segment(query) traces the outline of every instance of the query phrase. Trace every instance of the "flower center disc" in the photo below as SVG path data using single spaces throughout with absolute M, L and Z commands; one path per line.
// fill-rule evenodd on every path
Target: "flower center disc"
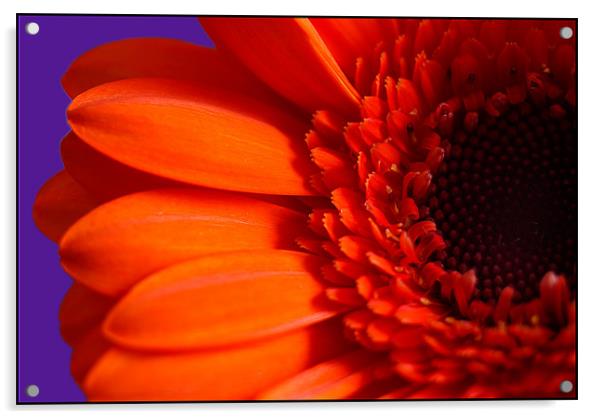
M 523 103 L 509 108 L 505 114 L 497 118 L 486 116 L 472 132 L 458 130 L 450 138 L 445 160 L 433 179 L 426 210 L 436 222 L 448 244 L 446 249 L 437 253 L 435 257 L 445 268 L 464 272 L 474 268 L 479 279 L 475 296 L 485 301 L 496 300 L 507 285 L 515 289 L 514 302 L 527 301 L 537 296 L 539 280 L 549 270 L 566 276 L 573 290 L 575 286 L 576 254 L 577 146 L 575 134 L 576 116 L 572 107 L 558 104 L 540 109 L 529 103 Z

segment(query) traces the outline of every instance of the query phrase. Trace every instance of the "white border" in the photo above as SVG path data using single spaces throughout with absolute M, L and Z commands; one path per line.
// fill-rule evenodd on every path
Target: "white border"
M 277 417 L 304 418 L 308 415 L 323 417 L 341 413 L 350 418 L 380 417 L 463 418 L 471 417 L 492 419 L 526 415 L 554 418 L 590 416 L 589 411 L 599 411 L 602 348 L 601 339 L 602 276 L 598 274 L 598 264 L 602 259 L 601 204 L 602 132 L 602 70 L 600 41 L 601 15 L 594 7 L 595 2 L 502 0 L 498 2 L 447 0 L 443 1 L 369 0 L 363 2 L 310 0 L 295 2 L 252 0 L 247 2 L 222 0 L 211 2 L 172 0 L 161 2 L 114 0 L 83 1 L 79 0 L 1 0 L 0 5 L 0 19 L 3 25 L 0 61 L 3 98 L 0 104 L 0 126 L 3 131 L 0 167 L 0 198 L 2 202 L 0 210 L 0 266 L 4 268 L 1 308 L 2 318 L 0 325 L 0 373 L 0 408 L 7 417 L 21 417 L 70 418 L 85 415 L 90 418 L 104 417 L 108 414 L 127 414 L 143 416 L 150 419 L 164 417 L 167 412 L 175 412 L 185 417 L 211 416 L 246 417 Z M 369 15 L 432 16 L 569 17 L 579 18 L 579 236 L 579 401 L 467 402 L 280 404 L 87 406 L 15 406 L 14 334 L 15 330 L 15 128 L 15 12 L 82 13 L 206 14 Z

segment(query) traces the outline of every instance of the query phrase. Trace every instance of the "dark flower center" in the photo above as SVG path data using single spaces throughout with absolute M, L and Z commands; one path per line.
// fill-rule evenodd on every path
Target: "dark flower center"
M 448 246 L 434 256 L 445 268 L 465 272 L 473 268 L 479 278 L 475 296 L 485 301 L 496 300 L 506 286 L 513 286 L 515 302 L 530 300 L 538 295 L 538 284 L 544 274 L 549 271 L 565 275 L 574 290 L 576 271 L 576 234 L 577 168 L 576 115 L 572 107 L 558 104 L 539 109 L 527 102 L 509 108 L 505 114 L 498 117 L 481 116 L 479 125 L 471 132 L 461 129 L 456 131 L 449 140 L 445 161 L 433 178 L 431 190 L 426 202 L 430 216 L 436 221 Z

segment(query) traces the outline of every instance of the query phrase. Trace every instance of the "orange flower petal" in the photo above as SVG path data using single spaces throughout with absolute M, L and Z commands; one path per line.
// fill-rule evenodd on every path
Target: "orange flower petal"
M 216 85 L 223 89 L 236 90 L 254 96 L 260 96 L 274 100 L 275 96 L 257 79 L 235 62 L 213 48 L 202 47 L 178 40 L 161 38 L 137 38 L 116 41 L 99 46 L 78 57 L 71 65 L 62 79 L 63 86 L 71 98 L 91 88 L 109 82 L 128 78 L 151 77 L 161 77 L 196 81 L 210 85 Z
M 323 285 L 317 280 L 322 259 L 308 254 L 281 250 L 246 251 L 211 255 L 171 267 L 152 275 L 133 288 L 115 307 L 108 315 L 105 321 L 103 331 L 110 340 L 122 346 L 146 350 L 190 349 L 222 346 L 244 342 L 307 326 L 334 316 L 342 310 L 341 306 L 325 300 Z
M 359 350 L 344 354 L 339 357 L 326 361 L 300 373 L 271 388 L 259 395 L 260 399 L 268 400 L 305 399 L 315 399 L 322 395 L 326 396 L 333 391 L 341 391 L 342 388 L 337 389 L 337 385 L 345 388 L 345 379 L 353 375 L 358 371 L 372 365 L 378 357 L 378 355 L 363 350 Z M 343 398 L 351 394 L 344 394 Z
M 210 253 L 243 249 L 284 248 L 295 248 L 294 239 L 304 228 L 305 221 L 302 214 L 265 202 L 225 192 L 188 189 L 169 189 L 143 192 L 120 198 L 103 205 L 83 218 L 66 233 L 59 245 L 63 268 L 78 281 L 96 291 L 108 295 L 119 295 L 146 276 L 164 267 Z
M 145 190 L 179 186 L 183 184 L 158 176 L 140 171 L 119 162 L 97 151 L 80 139 L 72 131 L 61 141 L 61 153 L 63 162 L 68 173 L 81 185 L 88 191 L 104 200 L 110 200 L 125 195 Z
M 69 345 L 73 346 L 84 336 L 97 326 L 99 326 L 107 313 L 114 303 L 113 299 L 95 292 L 75 281 L 65 295 L 60 307 L 59 316 L 61 335 Z
M 110 348 L 109 342 L 105 339 L 100 330 L 100 327 L 96 327 L 81 338 L 74 346 L 71 358 L 71 373 L 76 381 L 81 387 L 87 374 L 94 365 L 97 360 Z
M 269 339 L 245 345 L 215 350 L 169 354 L 147 354 L 114 348 L 104 355 L 89 373 L 84 384 L 84 391 L 91 401 L 175 400 L 179 401 L 224 400 L 246 400 L 254 398 L 256 394 L 317 363 L 337 355 L 348 348 L 348 344 L 343 337 L 339 319 L 335 319 Z
M 314 170 L 302 141 L 306 126 L 288 112 L 270 103 L 225 91 L 220 87 L 166 79 L 130 79 L 108 83 L 91 89 L 76 97 L 68 109 L 67 115 L 74 132 L 89 145 L 112 158 L 135 168 L 161 176 L 194 184 L 229 190 L 290 195 L 315 195 L 307 179 Z
M 63 162 L 68 173 L 72 177 L 89 192 L 105 201 L 140 191 L 170 187 L 185 187 L 189 185 L 138 170 L 112 159 L 96 150 L 77 137 L 74 133 L 70 132 L 63 140 L 61 144 L 61 151 Z M 279 195 L 268 195 L 246 194 L 247 196 L 299 211 L 306 211 L 308 207 L 300 201 L 299 197 Z
M 91 147 L 79 138 L 73 132 L 69 132 L 61 143 L 61 152 L 65 168 L 71 177 L 89 192 L 105 201 L 117 198 L 126 195 L 147 190 L 171 187 L 184 187 L 188 185 L 138 170 L 114 160 Z M 299 211 L 306 211 L 307 207 L 297 196 L 275 195 L 259 195 L 248 193 L 249 197 L 254 198 Z
M 36 225 L 41 232 L 52 241 L 58 242 L 68 228 L 80 218 L 94 208 L 99 205 L 99 201 L 91 195 L 78 184 L 73 179 L 67 172 L 61 171 L 46 182 L 37 195 L 33 208 L 33 218 Z
M 371 58 L 374 54 L 375 48 L 379 42 L 395 39 L 396 35 L 396 24 L 394 19 L 366 18 L 323 18 L 318 17 L 309 19 L 330 51 L 347 76 L 351 78 L 355 75 L 357 57 Z
M 348 116 L 356 115 L 359 110 L 359 96 L 308 19 L 300 18 L 220 18 L 206 17 L 199 20 L 218 48 L 230 53 L 277 92 L 312 113 L 319 109 L 332 109 Z

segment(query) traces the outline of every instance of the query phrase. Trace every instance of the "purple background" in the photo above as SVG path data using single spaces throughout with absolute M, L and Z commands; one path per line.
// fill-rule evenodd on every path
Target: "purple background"
M 72 281 L 60 268 L 56 245 L 40 233 L 33 223 L 31 211 L 37 191 L 48 179 L 62 168 L 59 152 L 59 143 L 69 129 L 64 115 L 69 101 L 60 84 L 60 79 L 72 61 L 85 51 L 104 43 L 125 38 L 150 36 L 176 38 L 204 45 L 212 45 L 195 17 L 168 17 L 19 15 L 17 21 L 18 43 L 18 191 L 18 324 L 18 381 L 17 398 L 19 402 L 82 402 L 85 398 L 72 379 L 69 366 L 70 350 L 59 335 L 58 310 L 63 296 Z M 40 25 L 40 32 L 33 37 L 25 32 L 25 25 L 33 20 Z M 37 398 L 28 397 L 25 390 L 29 384 L 35 384 L 41 389 Z

